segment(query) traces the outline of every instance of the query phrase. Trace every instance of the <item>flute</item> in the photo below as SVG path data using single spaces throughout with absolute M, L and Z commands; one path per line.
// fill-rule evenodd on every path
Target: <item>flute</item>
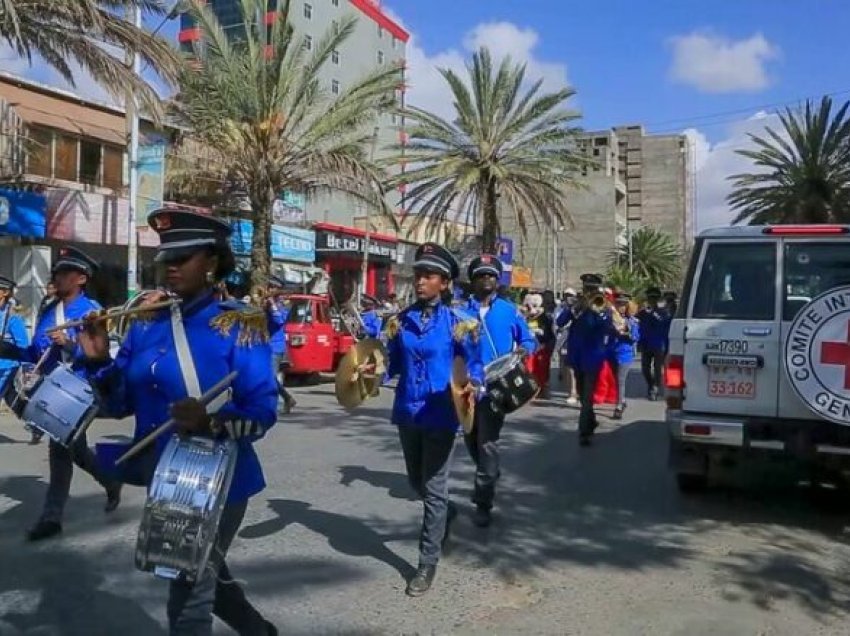
M 152 303 L 124 310 L 109 310 L 93 317 L 79 319 L 66 322 L 52 327 L 45 331 L 50 333 L 84 325 L 90 324 L 143 313 L 160 309 L 168 308 L 183 301 L 179 299 L 169 299 L 169 300 Z

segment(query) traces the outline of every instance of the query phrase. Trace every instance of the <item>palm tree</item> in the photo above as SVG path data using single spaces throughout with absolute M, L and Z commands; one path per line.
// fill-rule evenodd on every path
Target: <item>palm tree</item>
M 636 282 L 665 286 L 675 283 L 682 269 L 683 258 L 681 250 L 672 236 L 651 226 L 644 226 L 631 233 L 628 241 L 612 252 L 610 259 L 610 268 L 629 271 Z
M 380 109 L 390 107 L 394 91 L 401 82 L 401 68 L 381 67 L 333 97 L 320 81 L 320 71 L 355 29 L 356 18 L 344 18 L 334 25 L 307 51 L 304 36 L 297 37 L 288 19 L 290 2 L 280 2 L 270 30 L 254 16 L 267 14 L 269 0 L 241 0 L 240 7 L 244 21 L 241 33 L 226 35 L 212 10 L 199 0 L 190 0 L 189 11 L 196 18 L 204 49 L 203 62 L 189 65 L 181 76 L 177 107 L 200 140 L 219 155 L 219 161 L 210 164 L 210 174 L 198 177 L 223 178 L 243 189 L 250 204 L 254 228 L 252 247 L 252 285 L 262 285 L 270 269 L 269 245 L 274 201 L 285 189 L 309 194 L 332 189 L 364 199 L 389 215 L 381 185 L 385 175 L 368 159 L 366 149 L 373 142 L 375 122 Z
M 850 119 L 847 115 L 850 102 L 846 102 L 832 115 L 832 99 L 823 96 L 818 109 L 808 100 L 801 112 L 788 109 L 778 115 L 783 128 L 778 131 L 766 126 L 764 136 L 748 135 L 756 148 L 736 150 L 737 153 L 752 160 L 756 169 L 753 173 L 736 174 L 729 177 L 734 188 L 727 200 L 738 213 L 734 223 L 766 224 L 850 222 Z
M 575 92 L 569 87 L 550 93 L 541 93 L 542 80 L 538 80 L 525 91 L 526 67 L 506 58 L 495 68 L 490 52 L 484 47 L 472 56 L 467 83 L 452 70 L 440 70 L 452 93 L 455 112 L 452 122 L 414 106 L 401 110 L 408 123 L 408 141 L 398 147 L 394 163 L 406 168 L 390 180 L 389 186 L 406 185 L 405 201 L 419 216 L 419 221 L 435 227 L 459 215 L 475 219 L 482 229 L 484 250 L 494 250 L 500 231 L 499 209 L 513 216 L 522 234 L 526 235 L 528 224 L 543 225 L 553 228 L 570 222 L 567 189 L 576 186 L 575 174 L 586 162 L 573 151 L 577 130 L 570 125 L 579 114 L 562 106 Z
M 626 266 L 614 265 L 609 268 L 605 275 L 605 281 L 606 285 L 619 291 L 625 292 L 637 298 L 641 296 L 649 285 L 648 281 L 637 272 L 630 269 Z
M 138 53 L 143 61 L 168 81 L 175 80 L 179 66 L 179 57 L 167 41 L 145 30 L 136 27 L 121 14 L 137 7 L 154 14 L 164 15 L 165 9 L 159 0 L 0 0 L 0 42 L 4 41 L 20 56 L 31 62 L 34 55 L 38 55 L 74 87 L 73 63 L 77 64 L 99 84 L 112 94 L 122 99 L 129 88 L 151 115 L 158 116 L 162 113 L 159 97 L 151 85 L 128 66 L 123 58 L 126 52 Z M 114 55 L 109 49 L 120 50 Z

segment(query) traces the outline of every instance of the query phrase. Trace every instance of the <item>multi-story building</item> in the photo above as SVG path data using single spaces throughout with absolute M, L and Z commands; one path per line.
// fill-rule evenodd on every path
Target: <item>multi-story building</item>
M 533 286 L 543 288 L 561 288 L 578 285 L 581 273 L 604 273 L 608 267 L 612 252 L 627 241 L 629 233 L 644 225 L 656 227 L 672 235 L 683 248 L 688 248 L 693 238 L 693 175 L 687 138 L 683 135 L 647 135 L 641 126 L 628 126 L 585 133 L 577 141 L 576 148 L 589 162 L 578 176 L 578 185 L 569 191 L 569 210 L 574 227 L 552 228 L 530 224 L 526 237 L 522 236 L 509 210 L 501 211 L 502 233 L 515 239 L 514 261 L 517 265 L 530 268 L 533 275 Z
M 406 47 L 410 34 L 383 11 L 379 0 L 291 0 L 289 19 L 298 38 L 302 38 L 305 49 L 312 50 L 335 22 L 346 16 L 352 15 L 358 19 L 354 32 L 331 57 L 320 71 L 322 86 L 329 98 L 339 95 L 367 74 L 382 66 L 404 68 Z M 339 195 L 313 196 L 304 201 L 304 216 L 306 220 L 351 226 L 355 217 L 367 215 L 365 204 L 353 198 Z M 387 153 L 390 146 L 405 141 L 402 122 L 395 114 L 387 112 L 380 116 L 369 151 L 374 159 L 380 159 Z M 216 14 L 225 31 L 237 39 L 245 30 L 241 23 L 240 0 L 210 0 L 208 4 Z M 184 51 L 203 50 L 200 31 L 190 14 L 182 14 L 179 43 Z M 265 20 L 266 24 L 272 24 L 277 15 L 277 2 L 271 0 Z M 391 194 L 390 204 L 402 208 L 403 191 Z M 405 88 L 402 80 L 396 90 L 396 100 L 403 104 Z

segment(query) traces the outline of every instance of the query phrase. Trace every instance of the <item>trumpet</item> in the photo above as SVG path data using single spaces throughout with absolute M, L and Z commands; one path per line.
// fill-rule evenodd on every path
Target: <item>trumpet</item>
M 153 293 L 160 293 L 160 290 L 147 290 L 139 293 L 122 306 L 100 311 L 91 316 L 66 322 L 49 328 L 46 333 L 51 333 L 91 323 L 108 322 L 119 336 L 123 336 L 129 328 L 130 322 L 127 318 L 141 314 L 171 307 L 182 302 L 179 298 L 171 298 L 167 300 L 144 304 L 144 299 Z
M 588 308 L 593 311 L 597 313 L 603 313 L 608 307 L 608 303 L 603 294 L 599 293 L 591 297 L 588 301 Z

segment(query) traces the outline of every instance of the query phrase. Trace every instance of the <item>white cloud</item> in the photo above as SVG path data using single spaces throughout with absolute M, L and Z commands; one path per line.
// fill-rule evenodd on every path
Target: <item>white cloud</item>
M 533 29 L 520 27 L 510 22 L 491 22 L 479 24 L 464 35 L 461 49 L 452 48 L 429 55 L 419 44 L 415 35 L 411 37 L 407 47 L 408 75 L 409 92 L 407 96 L 409 104 L 432 111 L 442 116 L 450 116 L 453 111 L 449 89 L 438 69 L 450 69 L 466 77 L 465 66 L 472 52 L 481 47 L 488 47 L 497 59 L 509 55 L 513 60 L 527 65 L 527 77 L 532 82 L 542 77 L 544 90 L 558 90 L 567 85 L 567 67 L 563 64 L 544 61 L 537 56 L 536 49 L 539 42 L 539 35 Z
M 714 33 L 697 31 L 686 35 L 670 38 L 673 54 L 670 76 L 674 81 L 692 86 L 705 93 L 753 92 L 766 88 L 771 82 L 767 67 L 769 62 L 779 57 L 780 49 L 771 43 L 759 32 L 748 38 L 735 41 Z
M 726 198 L 731 191 L 731 185 L 728 179 L 730 175 L 745 172 L 751 172 L 756 169 L 751 160 L 736 154 L 736 150 L 754 147 L 747 134 L 761 135 L 768 126 L 775 130 L 779 130 L 779 120 L 777 115 L 758 112 L 746 120 L 734 124 L 728 131 L 726 138 L 714 144 L 710 144 L 704 133 L 693 128 L 682 131 L 691 141 L 695 157 L 697 198 L 696 205 L 696 226 L 697 231 L 712 227 L 729 225 L 737 214 L 728 207 Z

